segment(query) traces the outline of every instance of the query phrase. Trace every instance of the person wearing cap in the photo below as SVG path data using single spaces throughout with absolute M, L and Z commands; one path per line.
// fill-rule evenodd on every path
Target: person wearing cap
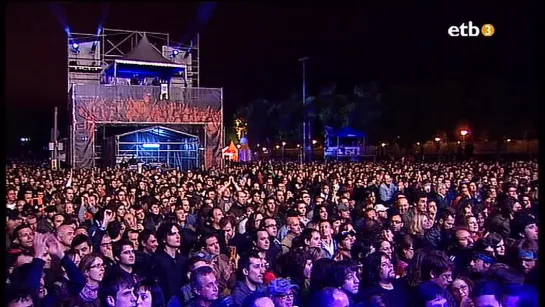
M 352 246 L 354 241 L 355 233 L 352 231 L 341 231 L 334 236 L 334 241 L 337 245 L 337 249 L 335 254 L 333 257 L 334 261 L 349 260 L 352 258 L 351 255 Z
M 378 204 L 374 206 L 374 209 L 377 214 L 378 220 L 380 220 L 382 222 L 386 221 L 388 219 L 388 215 L 387 212 L 388 208 L 382 204 Z
M 531 240 L 527 239 L 523 239 L 517 246 L 517 253 L 519 264 L 519 268 L 527 275 L 531 270 L 535 268 L 538 260 L 538 245 L 536 241 Z
M 492 265 L 496 262 L 494 258 L 490 255 L 486 254 L 486 252 L 478 252 L 474 254 L 470 263 L 470 267 L 472 272 L 472 280 L 479 280 L 483 278 L 483 277 L 489 269 L 491 265 Z
M 275 307 L 293 307 L 295 301 L 296 292 L 299 288 L 297 285 L 293 284 L 287 279 L 279 278 L 274 280 L 269 284 L 267 288 L 267 292 L 273 301 Z

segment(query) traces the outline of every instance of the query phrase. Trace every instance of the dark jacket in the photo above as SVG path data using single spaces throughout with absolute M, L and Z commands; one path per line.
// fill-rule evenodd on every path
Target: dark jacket
M 42 307 L 54 306 L 58 306 L 61 302 L 65 301 L 70 297 L 77 296 L 81 292 L 85 285 L 85 278 L 84 276 L 74 262 L 69 258 L 70 257 L 65 256 L 61 260 L 61 266 L 65 269 L 68 278 L 63 278 L 59 281 L 54 283 L 48 290 L 47 299 L 42 302 Z
M 178 292 L 181 287 L 187 282 L 187 263 L 188 259 L 184 256 L 178 253 L 174 258 L 172 257 L 163 250 L 158 250 L 152 258 L 154 279 L 156 280 L 163 291 L 164 296 L 167 301 L 169 299 Z
M 246 284 L 245 282 L 240 281 L 239 280 L 231 293 L 231 296 L 233 300 L 234 306 L 241 306 L 244 301 L 247 297 L 255 292 L 259 291 L 263 291 L 263 287 L 262 286 L 258 286 L 256 290 L 257 291 L 252 291 Z
M 510 223 L 510 222 L 509 218 L 507 218 L 500 214 L 496 214 L 491 218 L 490 219 L 487 224 L 485 228 L 489 230 L 489 232 L 495 232 L 501 235 L 504 239 L 509 237 L 511 232 Z
M 425 246 L 421 246 L 424 247 L 430 247 L 434 249 L 441 249 L 443 245 L 442 231 L 441 230 L 439 226 L 434 226 L 434 227 L 429 230 L 429 231 L 425 232 L 424 237 L 425 242 L 424 243 Z
M 153 259 L 153 255 L 145 252 L 139 251 L 135 251 L 135 270 L 141 275 L 147 279 L 151 278 L 153 275 L 153 265 L 152 261 Z

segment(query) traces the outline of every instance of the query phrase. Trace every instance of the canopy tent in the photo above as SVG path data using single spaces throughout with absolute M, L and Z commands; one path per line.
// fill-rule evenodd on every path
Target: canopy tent
M 326 136 L 330 137 L 349 138 L 364 138 L 365 134 L 352 128 L 348 127 L 344 127 L 344 128 L 338 130 L 334 130 L 330 128 L 329 127 L 330 131 L 326 130 Z
M 116 160 L 123 159 L 134 158 L 141 161 L 146 164 L 156 164 L 165 165 L 169 167 L 178 167 L 184 170 L 196 168 L 202 158 L 200 150 L 200 140 L 198 136 L 179 131 L 163 126 L 152 126 L 141 129 L 135 130 L 110 137 L 111 141 L 115 146 L 115 152 L 109 154 L 115 154 Z
M 223 155 L 228 157 L 231 161 L 237 162 L 239 161 L 238 150 L 233 141 L 231 141 L 229 146 L 224 149 L 223 151 Z
M 330 127 L 325 127 L 325 148 L 324 153 L 325 159 L 331 158 L 358 157 L 363 155 L 365 146 L 365 134 L 350 127 L 346 127 L 336 130 Z
M 128 53 L 121 59 L 115 59 L 113 63 L 106 69 L 106 74 L 109 76 L 126 78 L 130 78 L 136 75 L 147 77 L 162 77 L 167 78 L 183 71 L 186 69 L 185 65 L 178 64 L 164 57 L 150 42 L 145 33 L 135 48 Z

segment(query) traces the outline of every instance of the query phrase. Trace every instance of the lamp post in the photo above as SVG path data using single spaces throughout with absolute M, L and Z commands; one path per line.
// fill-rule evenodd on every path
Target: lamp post
M 306 62 L 310 57 L 303 57 L 298 60 L 302 63 L 302 95 L 303 111 L 302 140 L 303 144 L 302 155 L 302 160 L 305 162 L 309 161 L 307 157 L 310 145 L 309 143 L 310 135 L 310 124 L 308 121 L 306 110 Z
M 461 137 L 462 135 L 462 141 L 465 143 L 466 136 L 469 134 L 469 131 L 465 129 L 461 129 L 460 132 Z
M 295 147 L 297 147 L 300 161 L 301 166 L 303 163 L 303 147 L 302 149 L 300 144 L 296 144 L 298 145 Z
M 312 162 L 314 158 L 314 148 L 317 143 L 317 140 L 312 140 L 311 153 L 310 161 Z
M 438 160 L 441 161 L 440 154 L 440 146 L 441 138 L 439 137 L 435 137 L 436 146 L 437 156 Z
M 462 149 L 462 156 L 465 156 L 466 146 L 466 137 L 469 133 L 470 132 L 466 129 L 461 129 L 460 132 L 460 134 L 462 138 L 462 145 L 461 143 Z

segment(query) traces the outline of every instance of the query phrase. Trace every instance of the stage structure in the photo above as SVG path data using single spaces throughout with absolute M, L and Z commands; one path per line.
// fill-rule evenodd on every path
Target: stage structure
M 101 35 L 72 33 L 68 40 L 68 88 L 71 119 L 69 143 L 69 163 L 76 168 L 92 167 L 98 165 L 112 165 L 125 158 L 134 158 L 151 163 L 186 169 L 202 165 L 209 167 L 220 164 L 223 135 L 223 93 L 221 88 L 201 88 L 199 81 L 199 45 L 198 38 L 184 45 L 170 40 L 169 34 L 148 32 L 103 29 Z M 116 134 L 115 129 L 131 130 Z
M 365 154 L 365 134 L 348 127 L 343 128 L 338 130 L 334 130 L 326 126 L 324 138 L 325 142 L 324 155 L 325 160 L 354 159 L 362 158 Z

